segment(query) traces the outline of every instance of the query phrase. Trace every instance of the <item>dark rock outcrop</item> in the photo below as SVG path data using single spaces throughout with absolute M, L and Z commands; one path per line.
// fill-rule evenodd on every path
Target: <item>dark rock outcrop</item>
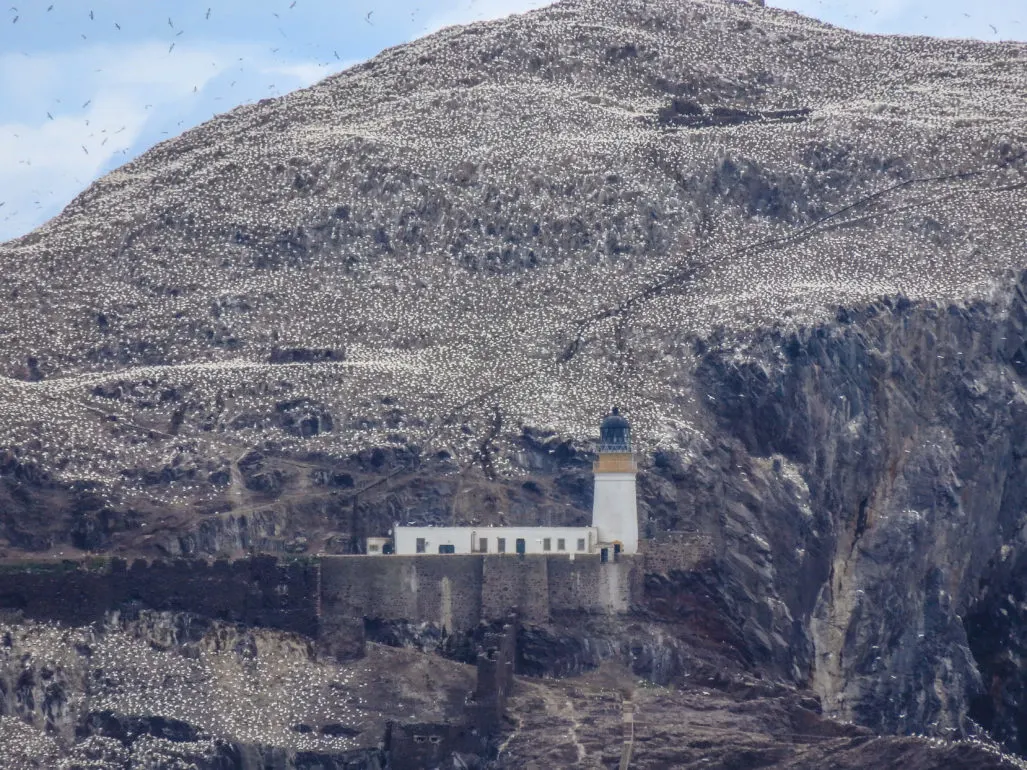
M 802 108 L 798 109 L 759 111 L 721 106 L 704 106 L 694 101 L 685 99 L 673 99 L 670 104 L 659 111 L 658 120 L 666 125 L 698 128 L 739 125 L 748 122 L 756 121 L 765 122 L 771 121 L 794 122 L 807 119 L 811 110 Z

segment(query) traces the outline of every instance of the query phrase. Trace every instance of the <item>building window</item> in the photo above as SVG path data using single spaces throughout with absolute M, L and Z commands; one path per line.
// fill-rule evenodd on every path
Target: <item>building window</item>
M 551 550 L 551 538 L 543 538 L 543 550 L 547 552 Z
M 488 552 L 488 539 L 484 537 L 479 538 L 479 552 L 485 553 Z
M 426 538 L 416 538 L 416 553 L 426 553 Z
M 371 553 L 377 553 L 379 550 L 379 545 L 375 544 L 373 544 L 368 547 L 368 551 Z
M 565 551 L 566 549 L 565 539 L 559 538 L 557 541 L 557 551 Z
M 586 542 L 584 538 L 579 538 L 577 541 L 577 550 L 580 552 L 585 550 L 585 546 Z
M 506 549 L 506 538 L 497 538 L 497 552 L 501 553 L 505 553 Z
M 439 554 L 455 554 L 455 545 L 451 544 L 442 544 L 444 545 L 439 545 L 438 550 Z

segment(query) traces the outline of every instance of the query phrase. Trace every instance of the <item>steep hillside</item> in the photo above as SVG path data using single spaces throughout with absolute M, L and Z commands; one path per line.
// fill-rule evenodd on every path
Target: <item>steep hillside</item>
M 474 667 L 414 652 L 373 646 L 363 660 L 344 664 L 318 656 L 302 638 L 280 632 L 244 629 L 190 615 L 143 612 L 88 627 L 56 628 L 48 624 L 0 622 L 0 663 L 18 659 L 17 676 L 0 677 L 0 745 L 6 767 L 30 770 L 161 768 L 205 770 L 270 767 L 286 770 L 382 770 L 405 758 L 388 733 L 399 723 L 433 727 L 459 717 L 474 680 Z M 458 754 L 443 766 L 484 770 L 572 767 L 578 757 L 594 760 L 588 767 L 617 766 L 623 746 L 622 709 L 626 702 L 637 714 L 631 767 L 640 769 L 775 766 L 791 770 L 832 765 L 842 770 L 886 763 L 921 770 L 1022 770 L 1025 764 L 977 741 L 945 742 L 923 738 L 877 738 L 864 728 L 834 723 L 818 715 L 809 700 L 750 681 L 730 692 L 698 686 L 670 689 L 639 681 L 615 665 L 567 683 L 518 677 L 503 734 L 486 752 Z
M 988 728 L 1015 750 L 1026 750 L 1022 630 L 1005 620 L 1025 555 L 1027 374 L 1024 213 L 1027 196 L 1027 46 L 858 35 L 777 10 L 718 0 L 569 0 L 518 17 L 441 31 L 292 95 L 236 110 L 165 143 L 90 187 L 50 224 L 0 247 L 0 473 L 0 521 L 9 556 L 29 550 L 236 554 L 249 550 L 347 550 L 396 521 L 572 523 L 586 520 L 591 501 L 588 455 L 600 416 L 615 402 L 629 412 L 644 455 L 641 510 L 646 536 L 696 532 L 713 544 L 707 564 L 665 575 L 670 606 L 688 620 L 699 594 L 742 661 L 765 676 L 814 690 L 828 713 L 885 731 L 964 735 Z

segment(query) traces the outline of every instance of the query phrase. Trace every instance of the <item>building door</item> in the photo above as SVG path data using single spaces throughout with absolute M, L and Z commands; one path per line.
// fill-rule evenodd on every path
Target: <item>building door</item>
M 601 554 L 601 563 L 607 563 L 609 559 L 609 553 L 607 548 L 602 548 L 600 552 Z
M 516 553 L 523 556 L 526 552 L 526 542 L 524 538 L 517 538 L 516 543 Z
M 617 542 L 614 546 L 614 560 L 617 561 L 621 552 L 622 546 Z

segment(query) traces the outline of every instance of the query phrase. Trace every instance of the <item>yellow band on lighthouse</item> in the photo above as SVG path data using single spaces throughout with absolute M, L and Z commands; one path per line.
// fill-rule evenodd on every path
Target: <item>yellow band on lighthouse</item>
M 619 453 L 609 452 L 607 453 L 601 453 L 598 460 L 593 465 L 593 469 L 595 473 L 633 473 L 637 472 L 637 462 L 633 452 Z

